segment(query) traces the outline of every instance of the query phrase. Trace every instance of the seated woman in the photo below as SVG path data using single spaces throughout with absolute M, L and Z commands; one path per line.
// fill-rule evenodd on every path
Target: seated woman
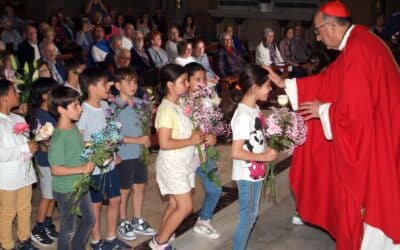
M 157 31 L 153 31 L 149 33 L 149 37 L 151 45 L 148 49 L 148 52 L 150 55 L 157 68 L 159 68 L 159 69 L 170 62 L 166 51 L 161 47 L 162 43 L 161 33 Z
M 292 70 L 289 74 L 289 78 L 296 77 L 301 77 L 306 75 L 306 71 L 296 62 L 295 56 L 293 53 L 293 46 L 294 28 L 290 26 L 285 29 L 284 33 L 284 37 L 281 41 L 279 45 L 279 48 L 282 54 L 284 61 L 288 64 L 292 66 Z
M 175 58 L 174 63 L 179 65 L 184 66 L 189 63 L 194 62 L 196 62 L 194 58 L 193 56 L 192 58 L 192 44 L 189 42 L 185 40 L 183 40 L 179 42 L 177 46 L 178 53 L 178 57 Z
M 277 65 L 284 64 L 284 60 L 283 60 L 279 50 L 274 40 L 274 32 L 271 28 L 267 28 L 264 30 L 264 34 L 263 39 L 256 48 L 255 53 L 255 59 L 257 64 L 270 66 L 272 64 Z
M 234 29 L 233 25 L 227 25 L 224 30 L 224 31 L 221 35 L 221 37 L 220 38 L 221 40 L 225 33 L 226 34 L 230 35 L 232 37 L 233 45 L 233 46 L 237 52 L 238 53 L 241 55 L 245 54 L 246 53 L 246 49 L 242 44 L 240 40 L 234 33 Z
M 210 65 L 209 61 L 208 56 L 205 51 L 205 43 L 204 41 L 199 39 L 195 41 L 194 46 L 193 55 L 197 63 L 201 64 L 204 68 L 206 71 L 207 76 L 207 80 L 211 82 L 216 83 L 219 81 L 219 77 L 213 70 Z
M 238 53 L 233 45 L 232 37 L 229 33 L 224 33 L 221 40 L 221 44 L 220 48 L 217 53 L 217 59 L 216 57 L 217 67 L 217 71 L 219 76 L 223 77 L 234 76 L 238 76 L 241 71 L 246 64 L 246 62 L 242 56 Z
M 183 39 L 191 41 L 195 39 L 196 37 L 196 26 L 192 15 L 186 15 L 184 19 L 181 27 L 183 36 Z
M 153 30 L 153 24 L 151 19 L 150 18 L 148 13 L 144 13 L 142 16 L 138 21 L 136 26 L 137 30 L 139 30 L 145 35 L 143 36 L 147 36 L 148 33 Z

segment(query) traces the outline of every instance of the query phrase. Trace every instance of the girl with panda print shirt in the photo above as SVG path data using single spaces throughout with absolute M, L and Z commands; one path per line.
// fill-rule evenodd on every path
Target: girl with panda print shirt
M 275 150 L 267 148 L 263 131 L 265 124 L 263 116 L 258 106 L 256 105 L 257 101 L 266 101 L 271 88 L 271 84 L 266 70 L 260 66 L 251 64 L 246 66 L 240 74 L 239 79 L 239 85 L 241 93 L 243 96 L 239 104 L 234 113 L 231 123 L 233 138 L 231 152 L 233 159 L 233 164 L 232 179 L 237 182 L 239 194 L 239 216 L 236 230 L 233 241 L 233 250 L 239 250 L 246 249 L 247 243 L 250 233 L 258 215 L 260 197 L 265 171 L 265 162 L 272 161 L 278 156 Z

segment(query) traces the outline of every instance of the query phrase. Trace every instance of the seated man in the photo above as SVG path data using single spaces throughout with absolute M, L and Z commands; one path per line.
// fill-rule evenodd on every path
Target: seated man
M 138 82 L 140 86 L 154 86 L 156 83 L 156 67 L 151 57 L 148 53 L 144 47 L 144 34 L 140 31 L 135 31 L 134 36 L 134 42 L 133 46 L 131 50 L 131 64 L 137 73 L 139 77 Z
M 66 75 L 63 63 L 59 60 L 56 60 L 57 52 L 58 51 L 56 46 L 55 45 L 52 41 L 44 41 L 42 45 L 42 52 L 41 50 L 42 56 L 41 61 L 46 62 L 51 72 L 52 78 L 59 84 L 64 85 L 66 79 Z

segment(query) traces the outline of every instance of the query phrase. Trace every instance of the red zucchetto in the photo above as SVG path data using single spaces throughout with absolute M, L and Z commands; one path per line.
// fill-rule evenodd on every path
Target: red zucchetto
M 346 6 L 340 1 L 336 0 L 337 1 L 330 1 L 320 7 L 319 11 L 326 15 L 337 17 L 345 18 L 350 17 L 350 13 Z

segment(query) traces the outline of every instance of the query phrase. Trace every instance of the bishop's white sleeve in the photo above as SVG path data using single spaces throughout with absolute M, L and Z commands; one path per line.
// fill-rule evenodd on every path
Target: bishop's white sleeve
M 327 103 L 320 105 L 318 113 L 319 113 L 320 118 L 323 129 L 324 134 L 327 140 L 332 140 L 332 134 L 329 116 L 329 109 L 331 104 L 330 103 Z M 295 78 L 291 79 L 285 79 L 285 91 L 288 96 L 289 99 L 292 106 L 293 110 L 297 111 L 298 109 L 298 98 L 297 83 Z
M 287 95 L 292 106 L 293 110 L 297 111 L 298 109 L 298 94 L 297 87 L 296 78 L 292 78 L 294 79 L 285 79 L 285 91 Z
M 325 103 L 321 105 L 320 105 L 318 113 L 319 113 L 320 118 L 324 134 L 326 139 L 328 140 L 332 140 L 332 134 L 329 116 L 329 109 L 331 104 L 329 103 Z

